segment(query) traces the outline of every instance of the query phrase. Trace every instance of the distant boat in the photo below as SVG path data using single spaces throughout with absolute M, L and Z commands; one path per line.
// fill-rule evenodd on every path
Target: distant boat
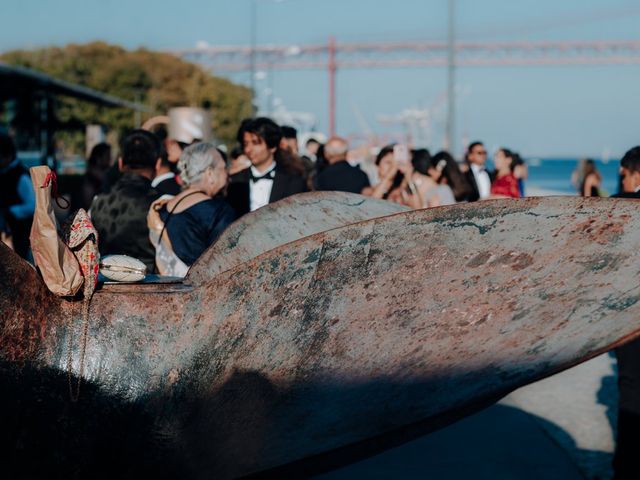
M 543 161 L 539 158 L 530 158 L 532 159 L 527 159 L 527 163 L 531 166 L 533 167 L 537 167 L 541 166 L 542 162 Z

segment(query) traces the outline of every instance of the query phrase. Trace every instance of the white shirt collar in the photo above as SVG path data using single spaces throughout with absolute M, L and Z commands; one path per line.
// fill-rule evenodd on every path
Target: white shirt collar
M 484 166 L 480 166 L 476 164 L 471 164 L 471 168 L 476 181 L 477 186 L 480 199 L 484 199 L 489 197 L 491 192 L 491 181 L 487 172 Z
M 174 176 L 176 175 L 172 172 L 167 172 L 154 178 L 151 183 L 152 188 L 154 188 L 160 183 L 165 180 L 176 177 Z
M 273 161 L 272 162 L 268 169 L 267 169 L 263 172 L 259 172 L 252 164 L 250 168 L 252 173 L 254 177 L 259 177 L 263 176 L 272 171 L 276 168 L 276 163 L 277 162 Z
M 271 193 L 274 183 L 274 181 L 265 179 L 257 182 L 249 182 L 250 208 L 250 212 L 268 204 L 270 199 Z

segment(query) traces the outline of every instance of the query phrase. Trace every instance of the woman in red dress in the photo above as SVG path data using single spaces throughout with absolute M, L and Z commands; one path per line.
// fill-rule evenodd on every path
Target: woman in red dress
M 512 171 L 512 161 L 513 155 L 511 151 L 505 148 L 501 148 L 496 153 L 494 157 L 494 161 L 496 169 L 496 175 L 491 187 L 491 198 L 520 198 L 520 193 L 517 180 Z

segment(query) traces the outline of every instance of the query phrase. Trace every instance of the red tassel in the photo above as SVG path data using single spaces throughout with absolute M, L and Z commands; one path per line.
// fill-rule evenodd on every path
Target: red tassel
M 58 206 L 62 209 L 68 209 L 71 203 L 63 197 L 58 195 L 57 190 L 57 176 L 54 171 L 50 171 L 47 175 L 45 179 L 41 188 L 47 188 L 50 184 L 52 188 L 52 196 Z M 64 201 L 65 206 L 61 205 L 60 201 Z

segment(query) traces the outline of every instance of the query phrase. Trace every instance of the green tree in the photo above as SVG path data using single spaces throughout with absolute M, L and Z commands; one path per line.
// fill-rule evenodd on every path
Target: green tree
M 64 80 L 83 85 L 128 100 L 141 102 L 150 108 L 150 112 L 142 115 L 142 121 L 152 116 L 166 113 L 170 108 L 180 106 L 207 107 L 212 111 L 214 135 L 222 142 L 232 144 L 235 140 L 235 133 L 241 120 L 252 114 L 250 89 L 212 75 L 201 67 L 169 54 L 142 49 L 131 51 L 101 42 L 80 45 L 72 44 L 62 47 L 52 47 L 34 50 L 18 50 L 4 53 L 0 58 L 4 62 L 34 69 Z M 105 125 L 119 135 L 134 127 L 134 113 L 128 109 L 103 107 L 72 98 L 60 97 L 56 109 L 56 115 L 61 124 L 58 137 L 77 152 L 81 152 L 85 133 L 78 128 L 88 123 L 97 123 Z

